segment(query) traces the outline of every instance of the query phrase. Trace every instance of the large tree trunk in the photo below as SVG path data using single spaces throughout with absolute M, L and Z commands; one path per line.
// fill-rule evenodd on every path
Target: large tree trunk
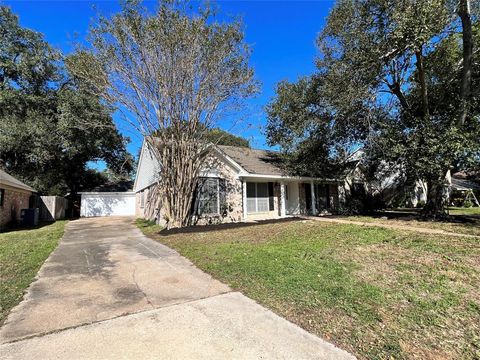
M 416 61 L 418 76 L 418 82 L 420 86 L 421 93 L 422 107 L 422 116 L 426 121 L 429 120 L 430 115 L 429 108 L 428 91 L 426 82 L 426 78 L 424 64 L 422 50 L 421 46 L 419 50 L 415 51 Z
M 436 178 L 427 180 L 427 201 L 425 206 L 423 209 L 423 215 L 434 218 L 446 216 L 446 199 L 444 195 L 445 193 L 445 186 L 444 179 L 440 178 Z
M 460 86 L 460 103 L 457 125 L 461 127 L 464 123 L 468 114 L 468 100 L 470 96 L 471 90 L 472 67 L 473 51 L 473 41 L 472 24 L 470 0 L 460 0 L 459 4 L 458 13 L 462 23 L 463 58 L 462 76 Z

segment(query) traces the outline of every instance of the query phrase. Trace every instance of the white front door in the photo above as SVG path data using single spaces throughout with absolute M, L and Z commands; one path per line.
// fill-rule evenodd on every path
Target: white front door
M 299 192 L 299 183 L 290 183 L 286 184 L 286 214 L 289 215 L 295 215 L 300 213 Z

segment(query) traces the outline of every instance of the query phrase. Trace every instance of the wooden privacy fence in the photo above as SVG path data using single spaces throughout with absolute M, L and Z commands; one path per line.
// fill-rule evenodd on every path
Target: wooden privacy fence
M 39 206 L 40 212 L 39 216 L 40 220 L 45 221 L 52 221 L 65 218 L 65 214 L 68 204 L 68 200 L 62 197 L 58 196 L 40 196 Z

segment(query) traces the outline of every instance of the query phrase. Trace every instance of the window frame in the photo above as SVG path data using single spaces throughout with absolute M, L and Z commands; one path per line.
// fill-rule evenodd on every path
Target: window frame
M 197 189 L 196 200 L 196 215 L 201 216 L 216 216 L 220 215 L 220 178 L 216 177 L 201 177 L 199 179 L 200 185 Z M 203 192 L 202 189 L 206 182 L 214 180 L 216 184 L 216 212 L 200 212 L 201 207 L 200 205 L 202 201 L 206 201 L 202 197 Z M 211 199 L 207 200 L 208 201 Z
M 0 188 L 0 207 L 3 207 L 4 206 L 5 190 L 6 189 Z
M 271 198 L 273 197 L 273 193 L 269 193 L 274 190 L 273 189 L 274 185 L 270 185 L 271 182 L 247 182 L 247 190 L 248 188 L 248 184 L 254 184 L 255 194 L 255 196 L 251 197 L 248 196 L 248 190 L 246 195 L 247 201 L 247 214 L 258 214 L 267 213 L 273 211 L 275 211 L 275 209 L 271 210 L 271 206 L 273 202 Z M 261 197 L 258 196 L 258 184 L 265 184 L 267 192 L 267 196 Z M 265 211 L 259 211 L 259 205 L 258 207 L 259 202 L 258 199 L 266 199 L 267 203 L 267 210 Z M 248 206 L 248 199 L 255 199 L 255 211 L 249 211 Z

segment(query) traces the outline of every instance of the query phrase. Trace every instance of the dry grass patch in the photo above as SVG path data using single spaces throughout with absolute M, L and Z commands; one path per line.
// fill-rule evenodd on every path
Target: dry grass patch
M 416 215 L 407 216 L 400 218 L 394 218 L 386 219 L 383 217 L 359 216 L 343 216 L 338 218 L 342 219 L 369 223 L 374 223 L 388 225 L 413 227 L 438 230 L 454 233 L 480 236 L 480 215 L 460 215 L 458 216 L 451 217 L 450 220 L 442 220 L 435 221 L 427 219 L 423 220 L 419 219 Z

